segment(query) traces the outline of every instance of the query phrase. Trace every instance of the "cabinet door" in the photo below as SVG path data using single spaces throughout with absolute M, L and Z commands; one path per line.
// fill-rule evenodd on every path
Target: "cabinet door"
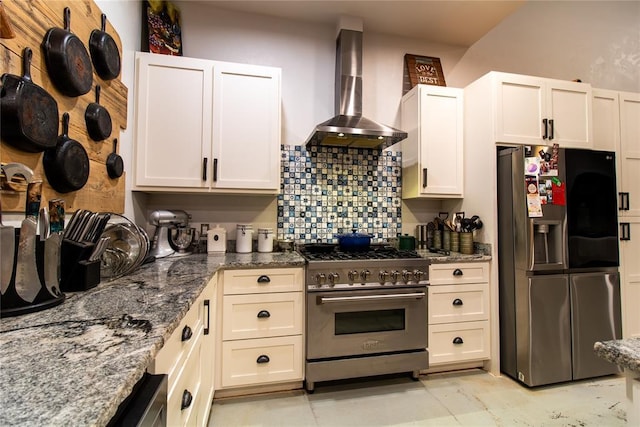
M 627 209 L 621 211 L 623 216 L 640 216 L 640 106 L 640 94 L 622 92 L 620 95 L 620 150 L 618 154 L 619 158 L 621 175 L 619 179 L 621 191 L 628 193 L 627 199 L 628 203 L 624 203 Z
M 633 218 L 621 218 L 621 224 L 629 224 L 629 236 L 624 236 L 625 233 L 621 232 L 621 237 L 628 237 L 630 240 L 621 240 L 620 244 L 621 256 L 621 293 L 623 324 L 623 338 L 640 337 L 640 310 L 638 310 L 638 303 L 640 300 L 640 263 L 637 261 L 640 260 L 640 217 Z
M 463 196 L 463 91 L 459 89 L 432 87 L 425 86 L 420 88 L 419 121 L 419 139 L 420 162 L 422 166 L 421 181 L 421 195 Z
M 548 100 L 546 118 L 553 121 L 549 123 L 549 134 L 551 139 L 547 139 L 547 144 L 557 143 L 564 148 L 593 148 L 592 127 L 592 95 L 590 85 L 574 82 L 565 82 L 553 80 L 549 82 L 547 100 Z
M 613 151 L 617 152 L 620 139 L 619 93 L 615 91 L 596 89 L 592 89 L 593 119 L 593 148 L 596 150 Z
M 201 311 L 200 315 L 202 319 L 203 329 L 202 348 L 200 360 L 201 384 L 202 407 L 198 412 L 198 425 L 205 427 L 208 425 L 208 420 L 215 389 L 214 390 L 215 338 L 216 300 L 217 272 L 212 278 L 200 297 L 201 305 Z
M 280 69 L 216 62 L 214 70 L 214 109 L 213 113 L 214 181 L 213 186 L 217 188 L 246 189 L 279 189 L 280 115 Z
M 495 83 L 496 98 L 495 113 L 495 141 L 506 143 L 538 145 L 545 142 L 543 121 L 546 117 L 546 100 L 545 83 L 543 79 L 528 76 L 499 74 Z
M 204 161 L 211 161 L 211 124 L 212 62 L 198 59 L 142 53 L 137 53 L 136 58 L 136 117 L 135 186 L 144 186 L 204 188 L 209 187 L 210 177 L 203 178 Z

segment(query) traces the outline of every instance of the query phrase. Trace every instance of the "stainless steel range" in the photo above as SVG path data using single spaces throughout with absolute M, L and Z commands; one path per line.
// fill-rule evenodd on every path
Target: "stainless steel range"
M 314 391 L 315 382 L 395 373 L 410 372 L 415 380 L 419 377 L 419 371 L 428 368 L 427 331 L 427 304 L 428 262 L 413 251 L 400 251 L 388 246 L 372 246 L 371 250 L 364 252 L 341 252 L 337 247 L 326 245 L 305 245 L 298 249 L 307 262 L 306 283 L 306 390 Z

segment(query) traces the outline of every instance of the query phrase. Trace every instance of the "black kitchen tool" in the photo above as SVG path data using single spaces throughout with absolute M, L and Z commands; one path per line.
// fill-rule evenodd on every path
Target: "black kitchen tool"
M 85 111 L 85 122 L 89 136 L 95 141 L 102 141 L 110 136 L 112 131 L 112 120 L 108 111 L 104 106 L 100 105 L 100 95 L 101 89 L 100 85 L 96 85 L 95 92 L 96 96 L 96 100 L 88 105 Z
M 118 178 L 123 175 L 124 167 L 123 160 L 121 156 L 117 154 L 117 139 L 114 139 L 113 144 L 113 151 L 108 157 L 106 163 L 107 171 L 110 178 L 114 179 Z
M 65 95 L 73 97 L 85 94 L 91 89 L 93 78 L 93 71 L 90 57 L 82 41 L 70 31 L 70 8 L 64 7 L 64 28 L 51 28 L 46 32 L 42 45 L 46 66 L 51 80 L 58 90 Z
M 48 181 L 52 188 L 60 193 L 66 193 L 81 189 L 87 182 L 89 175 L 89 158 L 85 149 L 78 141 L 69 138 L 68 134 L 69 124 L 69 115 L 66 111 L 63 115 L 63 133 L 59 136 L 57 144 L 55 148 L 46 150 L 43 159 L 43 164 Z
M 33 54 L 31 49 L 27 47 L 23 49 L 22 62 L 22 77 L 4 73 L 1 78 L 2 86 L 0 93 L 1 131 L 2 139 L 19 149 L 28 152 L 40 152 L 55 146 L 57 137 L 59 116 L 57 102 L 48 92 L 41 87 L 33 83 L 30 73 L 31 60 Z
M 121 68 L 121 60 L 119 51 L 117 45 L 112 36 L 106 32 L 106 14 L 101 14 L 101 29 L 92 31 L 89 41 L 89 47 L 91 58 L 97 74 L 104 80 L 110 80 L 115 78 L 119 75 Z

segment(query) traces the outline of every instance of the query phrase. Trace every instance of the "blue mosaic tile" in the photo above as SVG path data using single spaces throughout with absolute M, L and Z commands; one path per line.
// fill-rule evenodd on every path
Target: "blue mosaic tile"
M 396 236 L 401 229 L 401 153 L 390 151 L 379 153 L 364 149 L 313 146 L 308 152 L 304 146 L 282 146 L 281 165 L 282 184 L 277 203 L 278 224 L 277 237 L 281 239 L 292 239 L 299 243 L 334 242 L 337 234 L 351 232 L 353 227 L 373 235 L 372 242 L 381 242 Z

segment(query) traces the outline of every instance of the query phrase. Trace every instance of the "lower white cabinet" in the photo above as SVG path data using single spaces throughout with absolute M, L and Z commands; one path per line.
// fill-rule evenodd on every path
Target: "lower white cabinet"
M 214 276 L 157 355 L 155 360 L 148 372 L 154 374 L 168 374 L 167 419 L 167 426 L 207 426 L 214 392 L 214 383 L 213 372 L 215 347 L 213 321 L 215 317 L 215 289 L 218 275 Z
M 303 381 L 304 352 L 303 327 L 304 311 L 303 268 L 261 268 L 257 269 L 224 270 L 221 285 L 219 338 L 218 342 L 220 359 L 217 367 L 219 373 L 216 377 L 217 388 L 223 389 Z
M 620 217 L 620 223 L 622 228 L 621 233 L 620 250 L 621 295 L 623 326 L 623 338 L 640 337 L 640 310 L 638 310 L 638 303 L 640 299 L 640 254 L 640 217 Z
M 490 359 L 490 339 L 489 262 L 469 262 L 467 263 L 431 264 L 429 273 L 428 330 L 429 366 L 434 366 Z

